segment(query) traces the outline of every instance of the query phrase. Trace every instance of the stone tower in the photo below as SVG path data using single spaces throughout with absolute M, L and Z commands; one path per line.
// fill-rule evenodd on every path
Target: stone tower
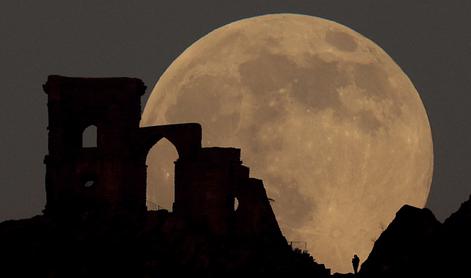
M 145 91 L 145 86 L 139 79 L 123 78 L 68 78 L 57 76 L 50 76 L 47 82 L 43 87 L 48 96 L 48 111 L 49 115 L 48 136 L 48 144 L 49 154 L 45 157 L 46 171 L 46 187 L 47 201 L 46 212 L 57 213 L 80 213 L 100 209 L 113 209 L 117 207 L 125 207 L 131 210 L 143 210 L 138 192 L 129 188 L 140 181 L 140 169 L 134 169 L 138 154 L 133 151 L 133 146 L 136 142 L 134 134 L 138 128 L 140 117 L 140 97 Z M 91 126 L 96 126 L 96 147 L 82 147 L 82 135 L 85 129 Z

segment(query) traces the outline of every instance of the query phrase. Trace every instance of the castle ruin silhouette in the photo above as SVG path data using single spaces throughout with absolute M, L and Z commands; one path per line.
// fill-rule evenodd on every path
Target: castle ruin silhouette
M 240 159 L 240 150 L 235 148 L 201 147 L 202 133 L 200 124 L 191 123 L 145 127 L 139 127 L 141 113 L 140 98 L 144 93 L 146 88 L 141 80 L 134 78 L 75 78 L 51 75 L 43 87 L 48 97 L 48 145 L 49 153 L 45 156 L 46 172 L 46 190 L 47 202 L 44 214 L 58 217 L 85 217 L 93 212 L 108 215 L 123 213 L 139 217 L 148 213 L 146 207 L 146 158 L 150 148 L 163 138 L 171 142 L 177 150 L 179 157 L 175 164 L 175 194 L 172 213 L 177 217 L 197 226 L 208 230 L 211 234 L 222 235 L 234 230 L 241 234 L 258 235 L 268 234 L 282 237 L 262 181 L 249 177 L 249 168 L 243 165 Z M 82 134 L 88 126 L 96 126 L 97 134 L 96 147 L 83 147 Z M 237 210 L 233 207 L 236 198 L 238 202 Z
M 329 269 L 319 263 L 308 253 L 289 245 L 280 230 L 261 180 L 250 178 L 248 168 L 242 165 L 239 148 L 202 148 L 201 125 L 193 123 L 157 126 L 140 128 L 140 98 L 146 89 L 141 80 L 130 78 L 73 78 L 54 75 L 49 77 L 44 89 L 48 96 L 49 130 L 48 153 L 45 158 L 47 203 L 43 214 L 27 219 L 0 222 L 0 245 L 5 256 L 0 261 L 0 277 L 226 277 L 230 278 L 251 277 L 353 277 L 354 274 L 331 274 Z M 405 205 L 375 243 L 373 250 L 360 269 L 358 277 L 409 277 L 459 276 L 468 272 L 471 224 L 471 196 L 459 209 L 443 223 L 438 222 L 430 211 Z M 175 164 L 175 199 L 171 213 L 165 210 L 148 211 L 146 207 L 146 161 L 148 150 L 162 138 L 166 138 L 176 147 L 179 157 Z M 90 125 L 97 128 L 96 147 L 87 147 L 83 141 L 83 133 Z M 237 198 L 238 208 L 233 207 Z

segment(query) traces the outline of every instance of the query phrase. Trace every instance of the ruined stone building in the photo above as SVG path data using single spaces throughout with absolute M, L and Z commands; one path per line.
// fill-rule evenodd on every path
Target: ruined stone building
M 176 147 L 179 157 L 175 164 L 175 194 L 172 214 L 181 219 L 208 229 L 211 233 L 222 235 L 232 230 L 253 235 L 268 233 L 281 235 L 280 231 L 261 180 L 249 178 L 249 168 L 243 165 L 240 159 L 240 150 L 235 148 L 201 147 L 202 133 L 200 124 L 192 123 L 146 127 L 139 127 L 141 113 L 140 98 L 145 93 L 145 86 L 141 80 L 132 78 L 74 78 L 50 75 L 47 82 L 43 87 L 48 96 L 49 123 L 48 128 L 48 153 L 45 158 L 47 203 L 44 214 L 60 217 L 77 216 L 93 212 L 102 212 L 106 214 L 125 212 L 138 217 L 146 214 L 146 157 L 150 148 L 163 138 L 167 139 Z M 97 131 L 96 147 L 83 147 L 83 131 L 90 126 L 95 126 Z M 234 203 L 237 197 L 238 208 L 234 210 Z

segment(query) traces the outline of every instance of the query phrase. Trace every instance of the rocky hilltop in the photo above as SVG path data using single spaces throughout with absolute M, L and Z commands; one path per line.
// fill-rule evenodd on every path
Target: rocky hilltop
M 395 218 L 377 240 L 368 258 L 362 265 L 360 275 L 364 277 L 438 277 L 464 277 L 465 273 L 469 273 L 469 263 L 471 259 L 471 197 L 462 204 L 460 208 L 442 223 L 436 220 L 431 211 L 425 208 L 421 209 L 405 205 L 398 211 Z

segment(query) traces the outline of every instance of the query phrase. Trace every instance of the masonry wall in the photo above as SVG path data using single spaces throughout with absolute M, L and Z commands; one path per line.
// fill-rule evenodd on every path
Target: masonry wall
M 140 173 L 133 171 L 131 165 L 137 158 L 131 147 L 135 144 L 133 136 L 138 127 L 140 116 L 140 96 L 144 93 L 145 87 L 141 80 L 129 78 L 70 78 L 58 76 L 50 76 L 43 88 L 48 95 L 48 105 L 49 121 L 48 130 L 49 142 L 48 146 L 49 154 L 45 157 L 46 169 L 46 187 L 47 201 L 46 212 L 60 214 L 79 214 L 100 209 L 108 209 L 112 210 L 118 207 L 125 207 L 138 210 L 142 206 L 139 201 L 140 196 L 130 189 L 130 181 L 137 180 Z M 97 146 L 93 148 L 82 148 L 82 132 L 90 125 L 97 126 Z
M 145 87 L 140 79 L 126 78 L 73 78 L 57 76 L 50 76 L 43 88 L 48 95 L 49 127 L 49 154 L 45 156 L 47 202 L 45 213 L 66 218 L 76 216 L 85 217 L 90 214 L 112 215 L 118 213 L 127 213 L 138 218 L 146 215 L 146 157 L 150 148 L 160 140 L 166 138 L 175 145 L 180 158 L 175 162 L 175 199 L 173 211 L 174 216 L 211 235 L 220 236 L 231 234 L 243 236 L 269 236 L 282 237 L 262 182 L 249 177 L 249 169 L 241 164 L 240 150 L 235 148 L 201 148 L 202 133 L 200 124 L 193 123 L 156 126 L 140 128 L 140 96 L 145 92 Z M 91 125 L 97 126 L 97 147 L 82 147 L 82 132 Z M 239 205 L 237 209 L 233 206 L 237 197 Z

